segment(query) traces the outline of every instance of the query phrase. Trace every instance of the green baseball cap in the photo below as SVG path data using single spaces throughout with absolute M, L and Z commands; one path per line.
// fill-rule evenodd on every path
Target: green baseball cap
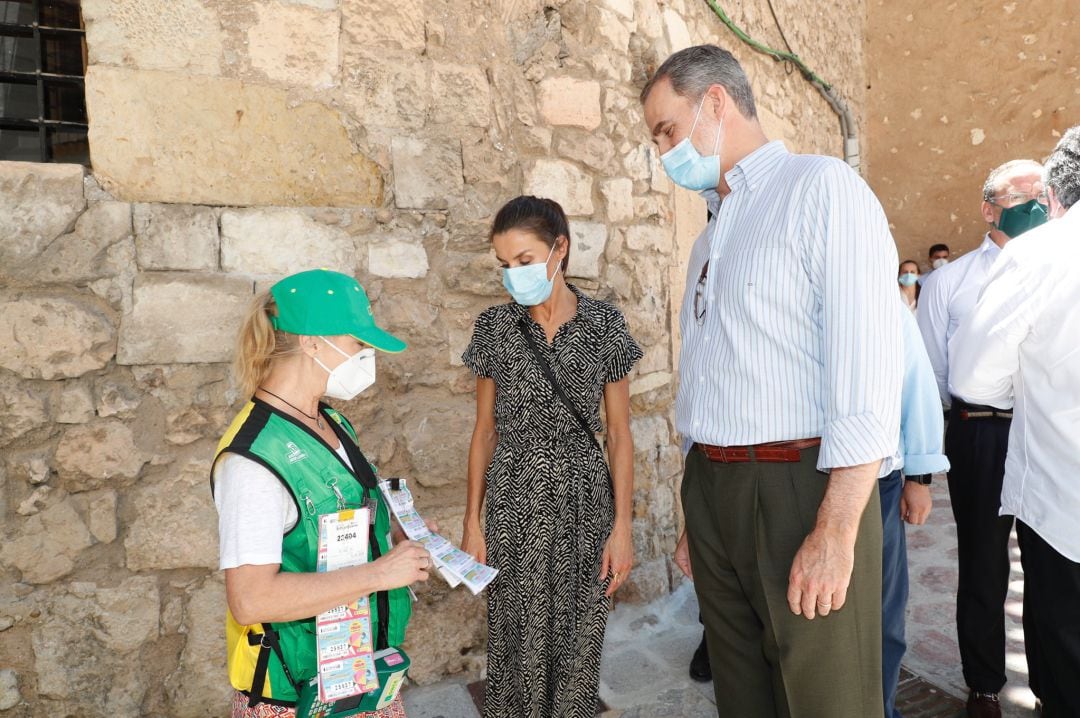
M 278 315 L 270 319 L 275 329 L 299 335 L 322 336 L 349 335 L 384 352 L 401 353 L 407 346 L 404 342 L 375 325 L 369 300 L 362 286 L 351 276 L 325 269 L 315 269 L 291 275 L 274 284 L 270 291 L 277 305 Z

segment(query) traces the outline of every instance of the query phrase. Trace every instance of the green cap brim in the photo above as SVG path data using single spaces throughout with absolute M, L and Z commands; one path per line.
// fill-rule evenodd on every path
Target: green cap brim
M 403 352 L 408 346 L 405 342 L 383 330 L 377 327 L 365 328 L 362 332 L 351 332 L 350 336 L 383 352 L 395 354 Z

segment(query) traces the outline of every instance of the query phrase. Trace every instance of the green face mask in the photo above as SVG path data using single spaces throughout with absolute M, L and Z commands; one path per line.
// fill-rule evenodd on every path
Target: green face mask
M 994 227 L 1011 238 L 1019 236 L 1025 232 L 1042 224 L 1047 221 L 1047 208 L 1033 199 L 1025 203 L 1008 208 L 1003 208 L 998 222 Z

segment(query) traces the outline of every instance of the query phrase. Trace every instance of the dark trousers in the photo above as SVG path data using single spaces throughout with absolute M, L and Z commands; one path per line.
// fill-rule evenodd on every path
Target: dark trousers
M 877 486 L 864 512 L 855 546 L 854 568 L 844 608 L 811 620 L 792 614 L 787 603 L 788 580 L 793 558 L 813 526 L 829 477 L 816 471 L 817 449 L 804 450 L 801 463 L 713 463 L 697 450 L 688 454 L 681 492 L 696 590 L 706 629 L 718 715 L 744 718 L 866 718 L 881 714 L 881 530 Z
M 1010 570 L 1008 544 L 1014 517 L 998 516 L 1010 424 L 1010 420 L 994 418 L 960 419 L 960 410 L 967 405 L 954 399 L 943 446 L 951 465 L 947 478 L 958 542 L 957 631 L 964 678 L 969 688 L 982 692 L 998 693 L 1005 684 L 1005 606 Z
M 1037 693 L 1043 701 L 1043 718 L 1080 717 L 1080 578 L 1080 564 L 1064 557 L 1022 521 L 1016 521 L 1024 576 L 1024 624 L 1027 661 L 1032 674 L 1040 677 Z
M 900 471 L 896 471 L 879 480 L 882 523 L 882 678 L 885 718 L 903 718 L 895 706 L 895 700 L 902 658 L 906 652 L 905 624 L 909 585 L 905 530 L 900 514 L 900 503 L 904 482 Z

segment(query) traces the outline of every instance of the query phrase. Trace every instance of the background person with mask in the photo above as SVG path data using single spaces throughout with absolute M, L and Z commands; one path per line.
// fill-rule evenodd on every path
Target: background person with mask
M 918 297 L 921 289 L 918 284 L 920 277 L 918 264 L 913 260 L 905 260 L 899 264 L 897 279 L 900 293 L 910 311 L 914 313 L 916 310 Z
M 596 712 L 600 662 L 611 595 L 625 582 L 632 565 L 633 444 L 630 429 L 629 372 L 642 356 L 618 308 L 587 296 L 564 279 L 570 248 L 568 221 L 561 207 L 552 200 L 525 196 L 510 201 L 496 215 L 490 237 L 503 274 L 503 284 L 514 301 L 489 308 L 479 316 L 463 361 L 477 375 L 477 413 L 468 459 L 468 486 L 462 548 L 501 571 L 488 589 L 488 657 L 484 718 L 593 718 Z M 605 408 L 607 460 L 594 435 L 601 431 L 600 402 Z
M 676 550 L 676 562 L 694 581 L 706 629 L 718 714 L 728 716 L 796 715 L 808 718 L 863 718 L 882 714 L 881 584 L 882 532 L 877 478 L 891 471 L 898 444 L 903 355 L 895 281 L 898 258 L 884 212 L 868 186 L 850 167 L 834 157 L 790 154 L 781 142 L 769 142 L 759 123 L 748 77 L 730 52 L 705 44 L 669 56 L 641 91 L 645 120 L 668 174 L 678 185 L 704 193 L 715 215 L 691 249 L 680 326 L 682 341 L 675 423 L 688 448 L 681 495 L 687 525 Z
M 928 276 L 936 270 L 948 264 L 950 255 L 950 250 L 947 244 L 939 243 L 931 246 L 928 252 L 928 268 L 926 272 L 919 276 L 918 282 L 921 286 Z
M 1065 132 L 1046 164 L 1045 175 L 1051 221 L 1007 245 L 994 265 L 976 308 L 954 337 L 955 392 L 971 402 L 1014 408 L 1001 499 L 1001 514 L 1016 515 L 1024 578 L 1023 622 L 1028 666 L 1038 683 L 1045 718 L 1080 716 L 1080 694 L 1075 686 L 1080 673 L 1080 365 L 1080 193 L 1080 125 Z
M 1009 569 L 1008 542 L 1013 523 L 1011 515 L 998 516 L 1011 414 L 1005 407 L 971 404 L 955 398 L 954 384 L 964 379 L 951 364 L 950 352 L 957 345 L 950 341 L 971 314 L 991 267 L 1009 241 L 1047 220 L 1041 165 L 1031 160 L 1013 160 L 992 170 L 984 184 L 981 210 L 989 229 L 980 247 L 937 270 L 924 282 L 917 313 L 919 325 L 937 380 L 942 404 L 950 410 L 944 450 L 951 464 L 947 481 L 958 538 L 957 631 L 965 681 L 970 689 L 967 709 L 970 716 L 1001 716 L 998 694 L 1006 682 L 1004 605 L 1008 589 Z
M 312 270 L 287 277 L 256 298 L 239 334 L 235 362 L 240 388 L 250 398 L 221 440 L 212 470 L 212 489 L 219 516 L 220 566 L 225 572 L 229 674 L 235 693 L 231 717 L 294 716 L 299 684 L 305 684 L 317 674 L 315 615 L 369 595 L 374 651 L 402 645 L 411 611 L 407 585 L 427 578 L 432 559 L 424 548 L 407 540 L 389 547 L 390 518 L 350 422 L 320 398 L 352 399 L 375 381 L 375 349 L 395 353 L 405 350 L 405 343 L 376 326 L 365 292 L 353 277 L 325 270 Z M 366 564 L 317 574 L 319 515 L 363 506 L 374 509 Z M 405 711 L 399 697 L 389 707 L 362 715 L 383 718 L 403 718 Z M 271 638 L 279 642 L 281 653 L 271 649 Z

